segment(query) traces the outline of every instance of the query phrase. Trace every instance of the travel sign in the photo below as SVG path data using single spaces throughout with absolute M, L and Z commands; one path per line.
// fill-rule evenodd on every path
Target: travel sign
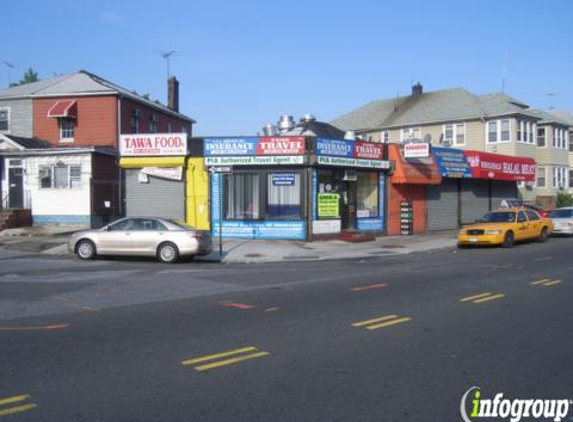
M 204 157 L 212 157 L 216 156 L 223 157 L 250 156 L 291 156 L 304 155 L 306 152 L 306 142 L 304 137 L 297 136 L 295 137 L 248 137 L 226 138 L 204 138 Z
M 316 142 L 315 152 L 317 156 L 341 157 L 358 159 L 381 160 L 383 159 L 383 145 L 369 142 L 361 141 L 342 140 L 318 138 L 317 137 Z

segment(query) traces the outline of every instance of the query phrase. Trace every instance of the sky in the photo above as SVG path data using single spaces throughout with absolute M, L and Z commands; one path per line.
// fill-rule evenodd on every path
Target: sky
M 290 114 L 297 118 L 310 112 L 322 121 L 329 121 L 371 101 L 410 94 L 413 83 L 420 82 L 426 91 L 462 87 L 478 95 L 501 91 L 505 74 L 505 92 L 536 108 L 546 110 L 550 107 L 573 112 L 573 0 L 482 0 L 428 1 L 361 0 L 345 1 L 292 0 L 279 2 L 272 0 L 155 0 L 0 0 L 0 10 L 3 22 L 0 26 L 0 87 L 4 88 L 10 79 L 15 83 L 30 66 L 43 79 L 84 69 L 124 87 L 166 102 L 167 65 L 162 53 L 175 51 L 170 60 L 170 72 L 180 80 L 180 111 L 196 120 L 194 135 L 246 135 L 260 133 L 264 125 L 276 122 L 281 114 Z M 15 65 L 11 71 L 2 61 Z

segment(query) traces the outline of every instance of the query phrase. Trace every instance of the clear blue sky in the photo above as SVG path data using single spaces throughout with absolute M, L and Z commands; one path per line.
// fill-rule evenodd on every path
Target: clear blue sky
M 2 18 L 0 60 L 13 63 L 12 80 L 18 79 L 28 67 L 35 68 L 41 78 L 85 69 L 123 86 L 165 101 L 166 91 L 166 65 L 158 52 L 176 50 L 171 62 L 171 69 L 181 82 L 181 111 L 197 120 L 195 134 L 208 135 L 254 134 L 286 112 L 298 118 L 305 113 L 314 113 L 320 120 L 328 121 L 373 100 L 409 93 L 412 82 L 420 81 L 426 90 L 436 90 L 460 86 L 479 94 L 500 91 L 503 68 L 506 61 L 506 92 L 534 107 L 548 109 L 550 102 L 549 93 L 557 93 L 552 102 L 555 108 L 573 111 L 573 0 L 379 1 L 356 0 L 352 1 L 194 0 L 179 1 L 115 0 L 1 0 L 0 10 Z M 5 87 L 8 77 L 7 68 L 0 64 L 0 85 Z

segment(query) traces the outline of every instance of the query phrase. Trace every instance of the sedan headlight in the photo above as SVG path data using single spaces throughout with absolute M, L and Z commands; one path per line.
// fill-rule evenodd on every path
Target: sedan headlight
M 502 231 L 500 230 L 486 230 L 485 233 L 485 235 L 498 235 L 502 233 Z

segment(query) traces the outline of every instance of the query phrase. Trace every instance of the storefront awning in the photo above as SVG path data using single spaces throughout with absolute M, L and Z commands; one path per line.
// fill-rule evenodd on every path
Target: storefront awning
M 440 184 L 442 180 L 438 169 L 435 164 L 432 156 L 413 159 L 405 159 L 403 152 L 403 146 L 396 144 L 388 144 L 389 159 L 395 161 L 395 169 L 393 174 L 390 178 L 391 182 L 395 184 L 425 184 L 429 185 Z
M 47 117 L 52 118 L 77 118 L 77 104 L 75 100 L 59 100 L 61 101 L 56 101 L 54 105 L 49 109 Z
M 121 158 L 119 163 L 121 168 L 133 168 L 156 167 L 164 168 L 183 167 L 185 164 L 185 156 L 166 156 L 164 157 L 137 157 Z

